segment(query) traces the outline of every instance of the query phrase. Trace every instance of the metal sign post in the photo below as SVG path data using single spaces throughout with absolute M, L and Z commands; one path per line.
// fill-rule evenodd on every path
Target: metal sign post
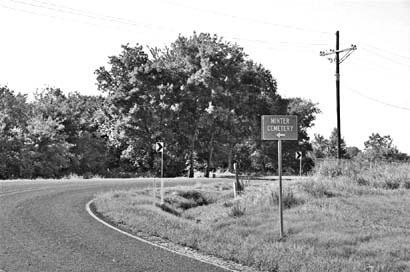
M 280 223 L 280 236 L 282 239 L 284 235 L 283 226 L 283 209 L 282 190 L 282 140 L 278 140 L 278 160 L 279 180 L 279 203 Z
M 284 236 L 283 217 L 282 183 L 282 140 L 297 140 L 298 136 L 297 116 L 283 115 L 263 115 L 261 118 L 261 136 L 262 140 L 278 140 L 278 158 L 279 192 L 279 206 L 280 228 L 280 236 L 281 240 Z
M 160 191 L 161 197 L 161 201 L 160 203 L 161 205 L 164 204 L 164 187 L 163 174 L 163 170 L 164 152 L 164 143 L 162 142 L 157 142 L 156 145 L 156 150 L 157 152 L 161 152 L 161 187 Z
M 162 149 L 161 156 L 161 205 L 164 204 L 164 189 L 163 172 L 163 166 L 164 158 L 163 160 L 164 154 L 162 153 L 164 153 Z
M 154 174 L 153 185 L 153 206 L 155 206 L 156 202 L 156 183 L 155 176 Z
M 302 153 L 301 151 L 297 151 L 295 155 L 296 159 L 299 159 L 299 176 L 302 176 Z

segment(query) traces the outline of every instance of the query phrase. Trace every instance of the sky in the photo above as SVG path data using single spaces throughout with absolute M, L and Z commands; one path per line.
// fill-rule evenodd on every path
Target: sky
M 107 1 L 87 0 L 0 0 L 0 86 L 6 85 L 12 90 L 33 96 L 34 92 L 47 86 L 60 88 L 67 93 L 77 91 L 82 94 L 93 95 L 101 94 L 97 89 L 94 71 L 101 66 L 107 66 L 109 56 L 118 55 L 123 44 L 164 47 L 175 41 L 178 35 L 191 36 L 194 31 L 215 34 L 243 47 L 249 58 L 269 69 L 278 83 L 278 93 L 284 97 L 301 97 L 317 103 L 322 113 L 318 115 L 314 126 L 308 131 L 310 136 L 321 134 L 328 138 L 336 123 L 335 62 L 318 54 L 335 48 L 337 30 L 340 34 L 340 49 L 350 48 L 352 44 L 358 46 L 356 50 L 340 64 L 341 84 L 341 133 L 347 145 L 364 149 L 364 143 L 372 133 L 391 136 L 394 144 L 400 151 L 410 154 L 410 59 L 410 0 L 256 0 L 252 1 L 234 0 L 210 0 L 206 1 L 184 0 L 154 0 L 148 1 L 126 0 Z

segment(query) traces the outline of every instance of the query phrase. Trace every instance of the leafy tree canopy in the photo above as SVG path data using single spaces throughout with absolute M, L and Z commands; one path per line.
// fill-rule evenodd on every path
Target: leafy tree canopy
M 367 141 L 364 142 L 365 147 L 364 154 L 365 158 L 373 161 L 376 160 L 405 160 L 409 158 L 408 155 L 399 151 L 396 146 L 393 145 L 393 140 L 390 135 L 381 136 L 379 133 L 372 133 Z
M 110 108 L 106 115 L 110 123 L 112 141 L 122 148 L 122 158 L 131 160 L 138 169 L 146 170 L 155 168 L 157 157 L 152 148 L 155 141 L 162 141 L 167 144 L 166 151 L 169 175 L 181 174 L 186 169 L 192 177 L 194 168 L 204 166 L 207 172 L 216 165 L 224 165 L 230 168 L 234 159 L 239 160 L 247 156 L 240 154 L 244 149 L 249 155 L 261 148 L 260 133 L 260 116 L 264 114 L 297 114 L 300 119 L 300 138 L 306 149 L 310 148 L 306 129 L 314 124 L 315 114 L 320 112 L 314 103 L 299 98 L 293 99 L 283 99 L 278 95 L 276 81 L 268 70 L 248 59 L 242 48 L 236 44 L 232 44 L 214 35 L 203 33 L 195 34 L 190 37 L 179 36 L 168 48 L 148 48 L 149 53 L 145 52 L 142 46 L 123 46 L 120 55 L 109 57 L 109 68 L 100 67 L 96 72 L 99 89 L 108 94 L 107 98 Z M 251 166 L 250 160 L 243 165 Z

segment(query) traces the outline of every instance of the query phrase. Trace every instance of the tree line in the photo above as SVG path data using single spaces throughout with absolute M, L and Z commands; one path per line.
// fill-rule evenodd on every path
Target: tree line
M 393 144 L 393 140 L 390 135 L 385 135 L 383 136 L 378 133 L 373 133 L 369 136 L 368 140 L 364 142 L 364 149 L 362 150 L 354 146 L 347 146 L 343 137 L 341 140 L 341 154 L 343 159 L 353 159 L 364 160 L 372 162 L 379 161 L 409 161 L 410 159 L 409 155 L 398 150 L 398 148 Z M 327 140 L 323 135 L 315 134 L 312 143 L 312 149 L 311 156 L 315 159 L 332 159 L 337 158 L 337 130 L 335 127 L 331 133 L 329 138 Z
M 165 142 L 164 160 L 166 176 L 193 176 L 195 171 L 203 171 L 207 177 L 215 169 L 231 170 L 234 162 L 238 163 L 241 170 L 246 172 L 275 173 L 277 168 L 277 141 L 260 141 L 261 114 L 298 115 L 299 141 L 284 141 L 284 163 L 289 173 L 298 171 L 298 163 L 295 159 L 295 151 L 310 152 L 312 148 L 307 131 L 313 124 L 316 116 L 320 111 L 315 103 L 301 98 L 283 98 L 278 92 L 277 82 L 269 70 L 251 60 L 240 46 L 206 33 L 194 34 L 189 37 L 180 36 L 169 46 L 162 48 L 150 48 L 146 50 L 140 45 L 123 45 L 118 55 L 109 57 L 108 64 L 95 70 L 97 84 L 102 95 L 89 96 L 78 93 L 65 93 L 58 88 L 46 88 L 37 92 L 33 101 L 28 101 L 26 96 L 11 90 L 6 86 L 0 87 L 1 106 L 0 113 L 0 178 L 58 178 L 72 174 L 87 176 L 119 177 L 141 175 L 156 175 L 159 168 L 159 156 L 152 147 L 157 142 Z M 304 165 L 306 172 L 313 164 L 312 158 L 305 158 Z

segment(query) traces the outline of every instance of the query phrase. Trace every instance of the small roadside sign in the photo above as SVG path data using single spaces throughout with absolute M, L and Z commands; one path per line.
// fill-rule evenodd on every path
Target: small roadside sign
M 299 176 L 302 176 L 302 153 L 301 151 L 297 151 L 295 154 L 296 159 L 300 160 L 299 161 Z
M 301 159 L 302 155 L 302 152 L 301 151 L 297 151 L 295 154 L 295 158 L 297 159 Z
M 164 143 L 162 142 L 156 142 L 155 148 L 156 150 L 156 152 L 163 152 Z
M 261 120 L 262 140 L 298 140 L 297 116 L 289 115 L 262 115 Z
M 164 184 L 163 177 L 164 159 L 164 142 L 156 142 L 155 147 L 156 152 L 161 153 L 161 192 L 161 206 L 164 202 Z M 155 201 L 155 182 L 154 184 L 154 203 Z
M 280 237 L 283 238 L 284 237 L 283 224 L 283 211 L 282 188 L 282 140 L 297 140 L 298 138 L 297 116 L 289 115 L 261 115 L 261 140 L 278 140 L 278 163 L 279 185 L 279 206 L 280 228 Z M 302 161 L 300 158 L 300 162 Z

